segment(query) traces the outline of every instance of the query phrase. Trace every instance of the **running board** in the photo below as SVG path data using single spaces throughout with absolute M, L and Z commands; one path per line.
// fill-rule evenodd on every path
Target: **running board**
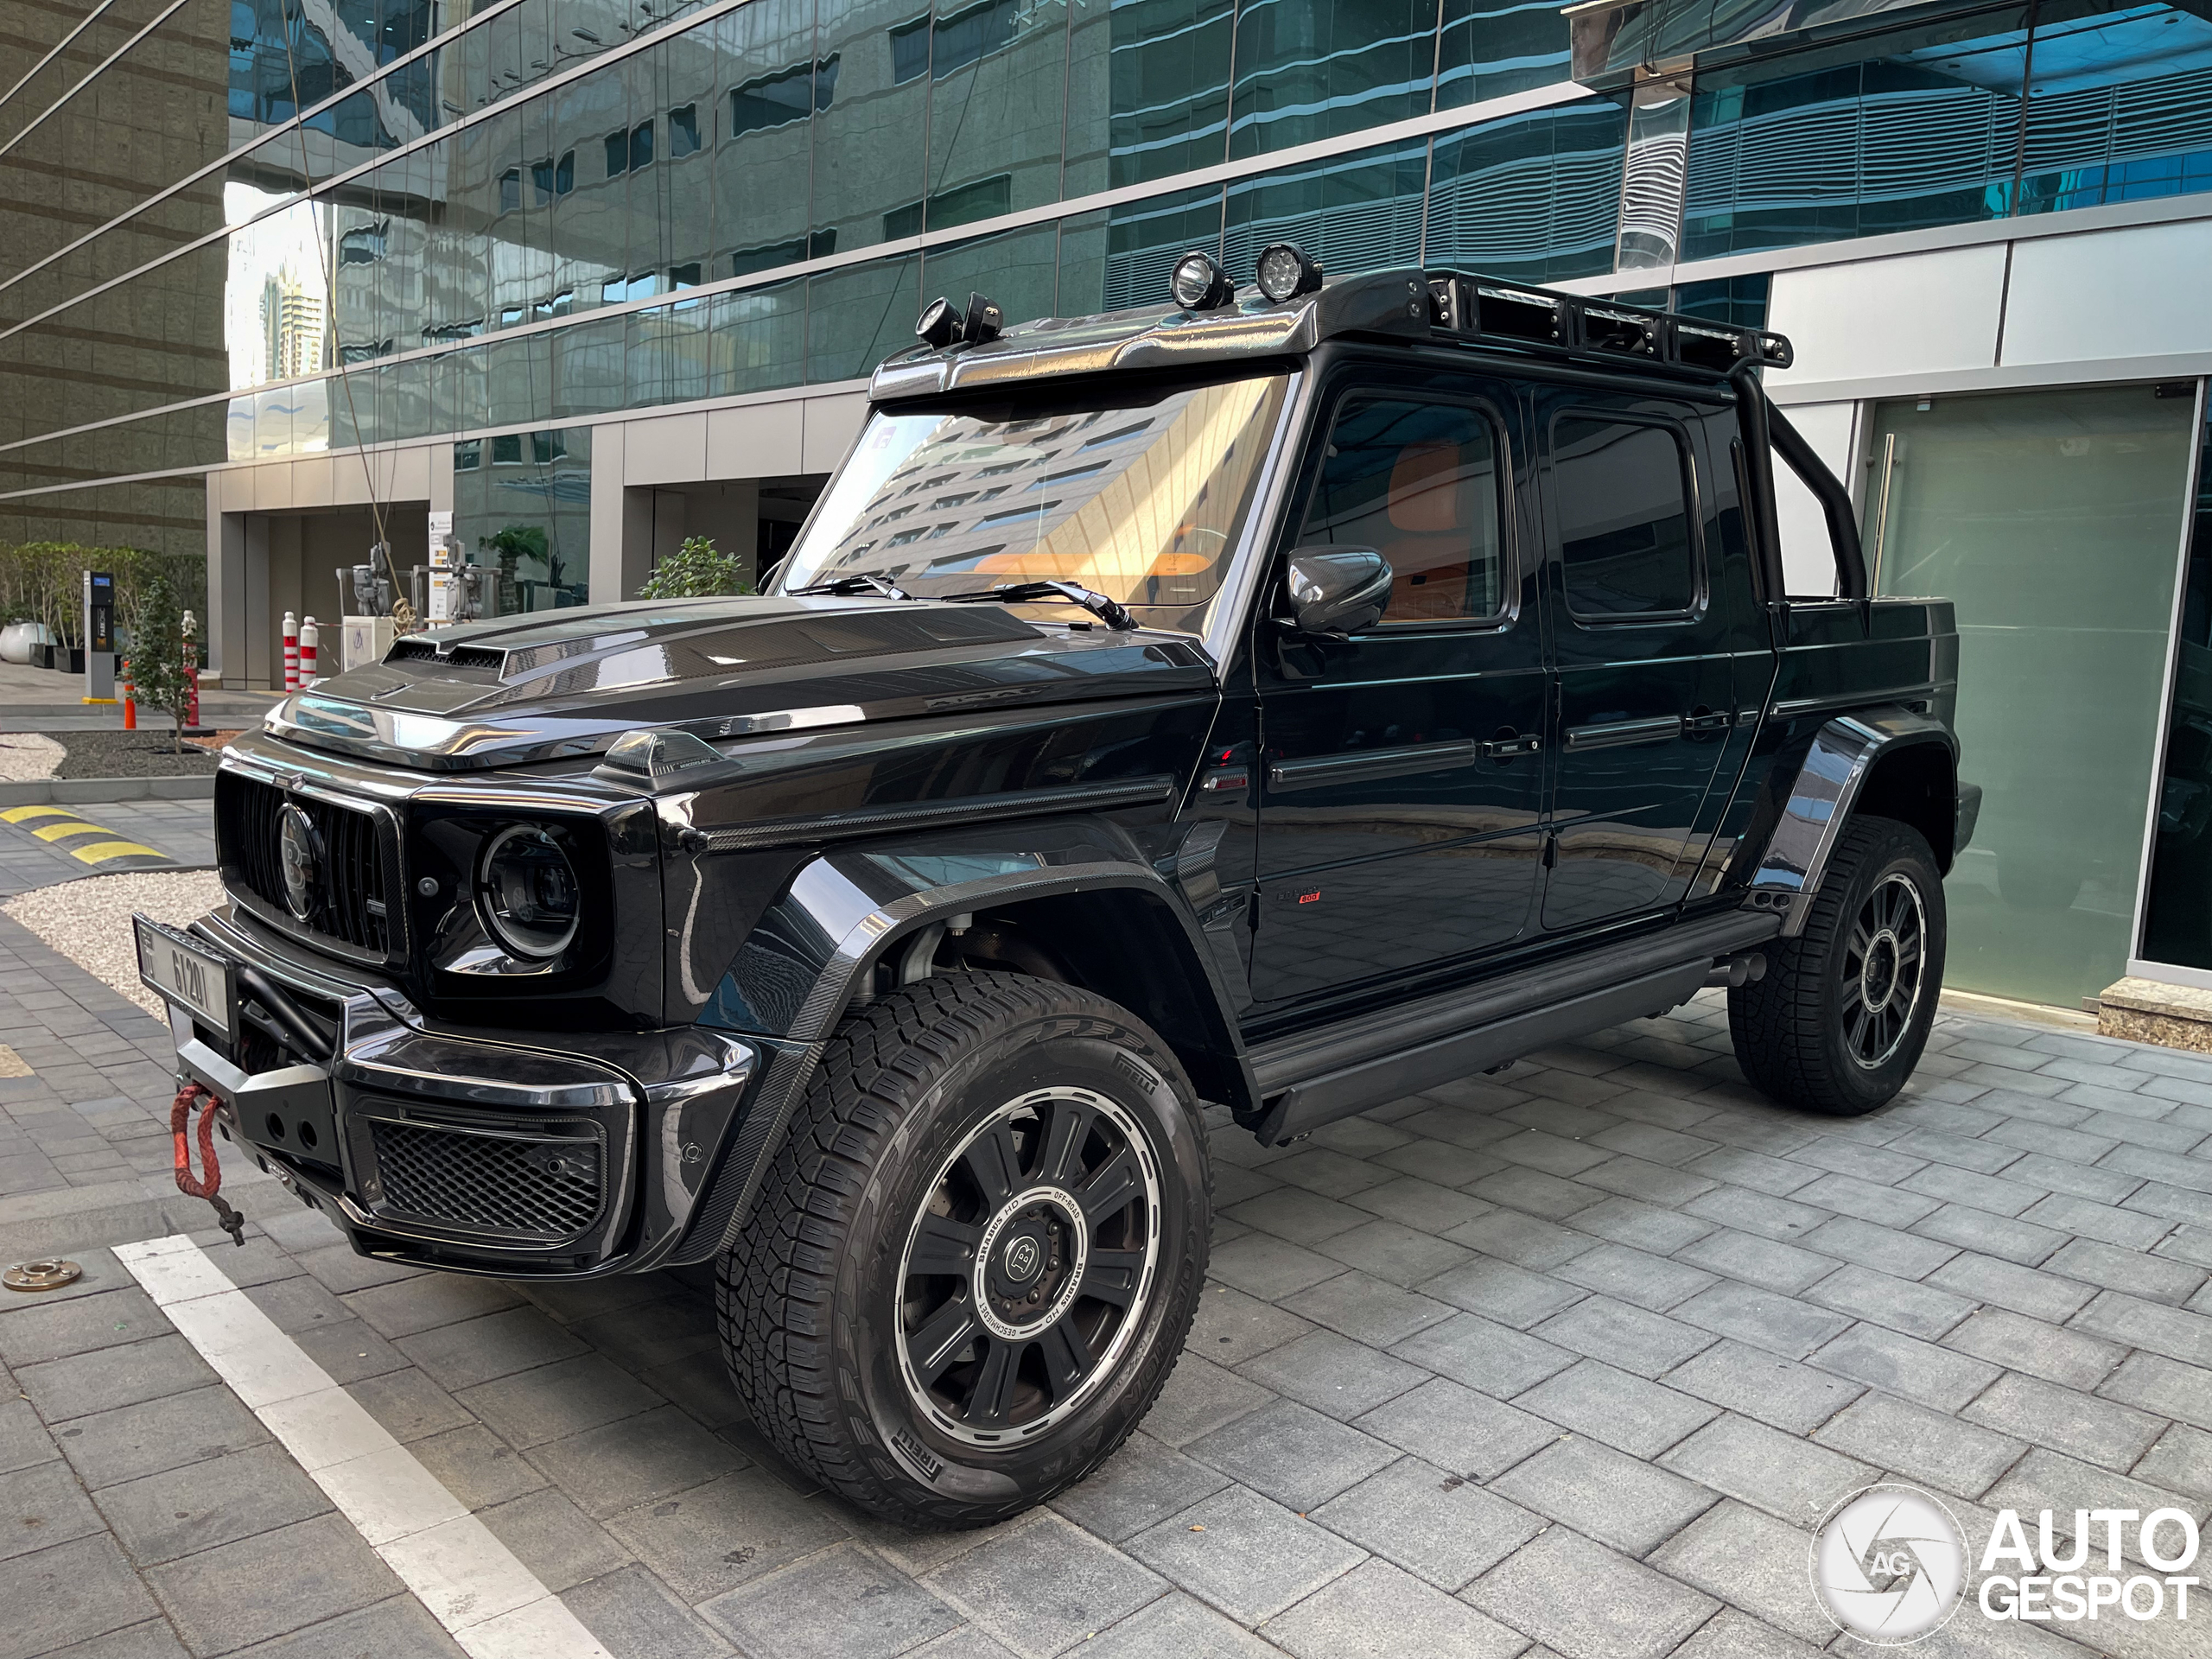
M 1494 981 L 1260 1046 L 1249 1056 L 1266 1109 L 1255 1132 L 1262 1145 L 1277 1145 L 1360 1110 L 1510 1062 L 1541 1047 L 1676 1007 L 1704 986 L 1713 962 L 1773 938 L 1780 924 L 1772 914 L 1733 911 Z

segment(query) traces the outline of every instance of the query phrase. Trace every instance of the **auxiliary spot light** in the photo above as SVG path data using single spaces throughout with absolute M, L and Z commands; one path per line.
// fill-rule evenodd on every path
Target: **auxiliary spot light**
M 914 332 L 918 338 L 935 350 L 957 343 L 981 345 L 999 338 L 1003 325 L 1001 306 L 979 292 L 970 291 L 964 311 L 956 310 L 949 299 L 941 296 L 930 303 L 918 320 Z
M 1230 302 L 1234 287 L 1217 261 L 1201 250 L 1185 253 L 1174 265 L 1170 278 L 1171 293 L 1176 303 L 1187 312 L 1216 308 Z
M 1257 264 L 1257 284 L 1270 302 L 1280 303 L 1296 296 L 1318 290 L 1322 285 L 1323 272 L 1320 266 L 1309 258 L 1297 245 L 1285 242 L 1269 245 L 1262 251 Z

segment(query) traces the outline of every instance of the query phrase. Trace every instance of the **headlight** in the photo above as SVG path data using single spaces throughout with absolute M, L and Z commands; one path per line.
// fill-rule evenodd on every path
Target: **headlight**
M 535 825 L 512 825 L 500 831 L 487 843 L 480 862 L 477 880 L 478 906 L 486 927 L 501 944 L 519 956 L 540 959 L 557 957 L 575 937 L 580 918 L 581 899 L 575 870 L 565 851 L 549 830 Z

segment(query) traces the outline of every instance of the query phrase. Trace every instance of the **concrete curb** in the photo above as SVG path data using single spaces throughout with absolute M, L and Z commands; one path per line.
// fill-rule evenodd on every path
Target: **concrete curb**
M 177 800 L 205 800 L 213 798 L 214 777 L 213 773 L 195 776 L 111 779 L 50 779 L 0 783 L 0 808 L 48 804 L 73 804 L 113 803 L 146 798 Z

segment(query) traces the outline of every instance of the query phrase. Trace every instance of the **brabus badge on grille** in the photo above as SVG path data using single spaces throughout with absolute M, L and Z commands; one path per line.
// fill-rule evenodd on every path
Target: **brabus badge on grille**
M 288 909 L 302 922 L 310 919 L 316 907 L 316 887 L 321 851 L 319 836 L 310 815 L 295 803 L 285 805 L 280 823 L 280 848 L 283 887 Z

